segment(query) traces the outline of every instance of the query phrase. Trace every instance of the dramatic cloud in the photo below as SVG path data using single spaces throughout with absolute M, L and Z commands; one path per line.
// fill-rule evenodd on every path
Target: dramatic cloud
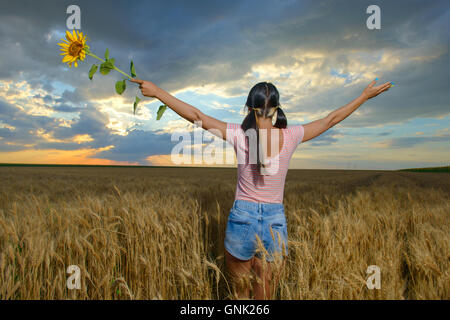
M 405 137 L 401 137 L 388 140 L 385 143 L 386 147 L 391 148 L 409 148 L 415 146 L 419 144 L 435 142 L 446 142 L 447 147 L 450 148 L 450 134 L 443 135 L 427 136 Z
M 395 81 L 395 86 L 381 96 L 369 101 L 342 123 L 306 144 L 296 153 L 309 152 L 308 164 L 327 166 L 320 158 L 325 158 L 338 147 L 345 153 L 356 156 L 377 168 L 381 167 L 370 150 L 370 146 L 385 150 L 384 168 L 397 167 L 404 154 L 396 153 L 399 149 L 420 147 L 443 148 L 448 145 L 449 135 L 438 135 L 416 128 L 417 124 L 432 121 L 437 130 L 448 128 L 450 116 L 448 76 L 450 33 L 450 6 L 447 1 L 380 1 L 382 30 L 369 30 L 366 26 L 366 8 L 373 2 L 356 0 L 342 1 L 299 1 L 291 0 L 207 2 L 203 1 L 76 1 L 81 8 L 82 30 L 90 39 L 91 50 L 101 55 L 108 46 L 120 67 L 127 68 L 130 58 L 134 61 L 140 78 L 147 79 L 206 113 L 223 121 L 241 123 L 242 109 L 251 86 L 261 81 L 272 81 L 277 87 L 290 124 L 306 123 L 317 119 L 354 99 L 373 78 L 380 77 L 380 82 Z M 170 140 L 170 133 L 186 126 L 175 113 L 169 110 L 161 121 L 155 121 L 155 114 L 160 103 L 154 99 L 144 99 L 136 117 L 132 112 L 132 102 L 139 89 L 131 82 L 123 96 L 113 93 L 114 82 L 120 78 L 119 74 L 104 76 L 96 74 L 93 81 L 88 81 L 88 71 L 93 60 L 88 57 L 78 68 L 71 70 L 61 62 L 57 42 L 64 36 L 67 5 L 72 3 L 61 1 L 33 1 L 18 0 L 0 2 L 0 152 L 14 161 L 13 152 L 28 152 L 54 150 L 71 153 L 70 159 L 85 159 L 147 164 L 151 161 L 166 161 L 174 144 Z M 431 163 L 435 154 L 447 161 L 450 156 L 429 148 L 424 164 Z M 418 130 L 425 134 L 413 136 Z M 297 168 L 307 164 L 298 162 Z M 79 150 L 91 150 L 75 154 Z

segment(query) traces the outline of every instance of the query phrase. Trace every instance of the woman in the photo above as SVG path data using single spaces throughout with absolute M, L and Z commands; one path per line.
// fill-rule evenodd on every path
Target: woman
M 284 183 L 290 159 L 295 149 L 300 143 L 313 139 L 343 120 L 367 100 L 389 89 L 393 83 L 389 82 L 374 87 L 377 79 L 373 80 L 357 98 L 323 118 L 304 125 L 287 126 L 287 120 L 279 104 L 279 92 L 273 84 L 265 82 L 258 83 L 250 91 L 246 104 L 248 113 L 241 125 L 224 122 L 204 114 L 196 108 L 178 99 L 149 81 L 133 79 L 132 82 L 138 83 L 144 96 L 157 98 L 188 121 L 199 123 L 203 129 L 211 130 L 233 145 L 238 157 L 238 179 L 234 204 L 228 218 L 225 240 L 225 251 L 226 263 L 238 298 L 249 298 L 249 289 L 242 280 L 252 274 L 256 274 L 260 281 L 253 281 L 253 293 L 255 299 L 270 299 L 274 291 L 271 262 L 282 253 L 287 255 L 287 228 L 283 202 Z M 262 256 L 258 246 L 263 247 Z M 264 258 L 267 263 L 263 263 Z

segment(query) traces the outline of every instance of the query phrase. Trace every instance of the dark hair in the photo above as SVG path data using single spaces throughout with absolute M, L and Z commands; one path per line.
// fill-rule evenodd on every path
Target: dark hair
M 247 107 L 249 112 L 243 121 L 241 127 L 245 132 L 251 128 L 256 130 L 257 142 L 257 161 L 258 171 L 261 172 L 261 166 L 265 166 L 260 162 L 259 139 L 259 129 L 257 124 L 255 110 L 259 117 L 273 117 L 275 110 L 277 114 L 276 123 L 273 125 L 278 128 L 286 128 L 287 124 L 287 119 L 279 104 L 279 93 L 276 87 L 271 83 L 265 82 L 261 82 L 253 86 L 249 93 L 245 107 Z

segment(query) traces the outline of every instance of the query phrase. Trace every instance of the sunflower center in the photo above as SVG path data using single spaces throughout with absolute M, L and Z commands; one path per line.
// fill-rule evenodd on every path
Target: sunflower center
M 79 56 L 80 53 L 83 48 L 83 45 L 79 42 L 74 42 L 70 44 L 69 49 L 68 51 L 71 56 L 75 57 Z

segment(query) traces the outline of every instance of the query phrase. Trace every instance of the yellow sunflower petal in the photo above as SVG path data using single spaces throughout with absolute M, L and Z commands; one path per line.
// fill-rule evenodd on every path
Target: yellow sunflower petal
M 78 66 L 77 61 L 74 62 L 74 63 L 75 68 L 76 67 Z
M 76 33 L 76 31 L 77 30 L 73 29 L 73 35 L 74 41 L 78 41 L 78 37 Z
M 62 46 L 60 47 L 68 48 L 69 46 L 69 44 L 63 43 L 58 43 L 58 45 Z
M 69 42 L 69 43 L 74 41 L 74 38 L 73 40 L 72 36 L 68 30 L 66 30 L 66 37 Z
M 67 55 L 62 59 L 63 64 L 65 62 L 67 62 L 71 60 L 71 56 Z

